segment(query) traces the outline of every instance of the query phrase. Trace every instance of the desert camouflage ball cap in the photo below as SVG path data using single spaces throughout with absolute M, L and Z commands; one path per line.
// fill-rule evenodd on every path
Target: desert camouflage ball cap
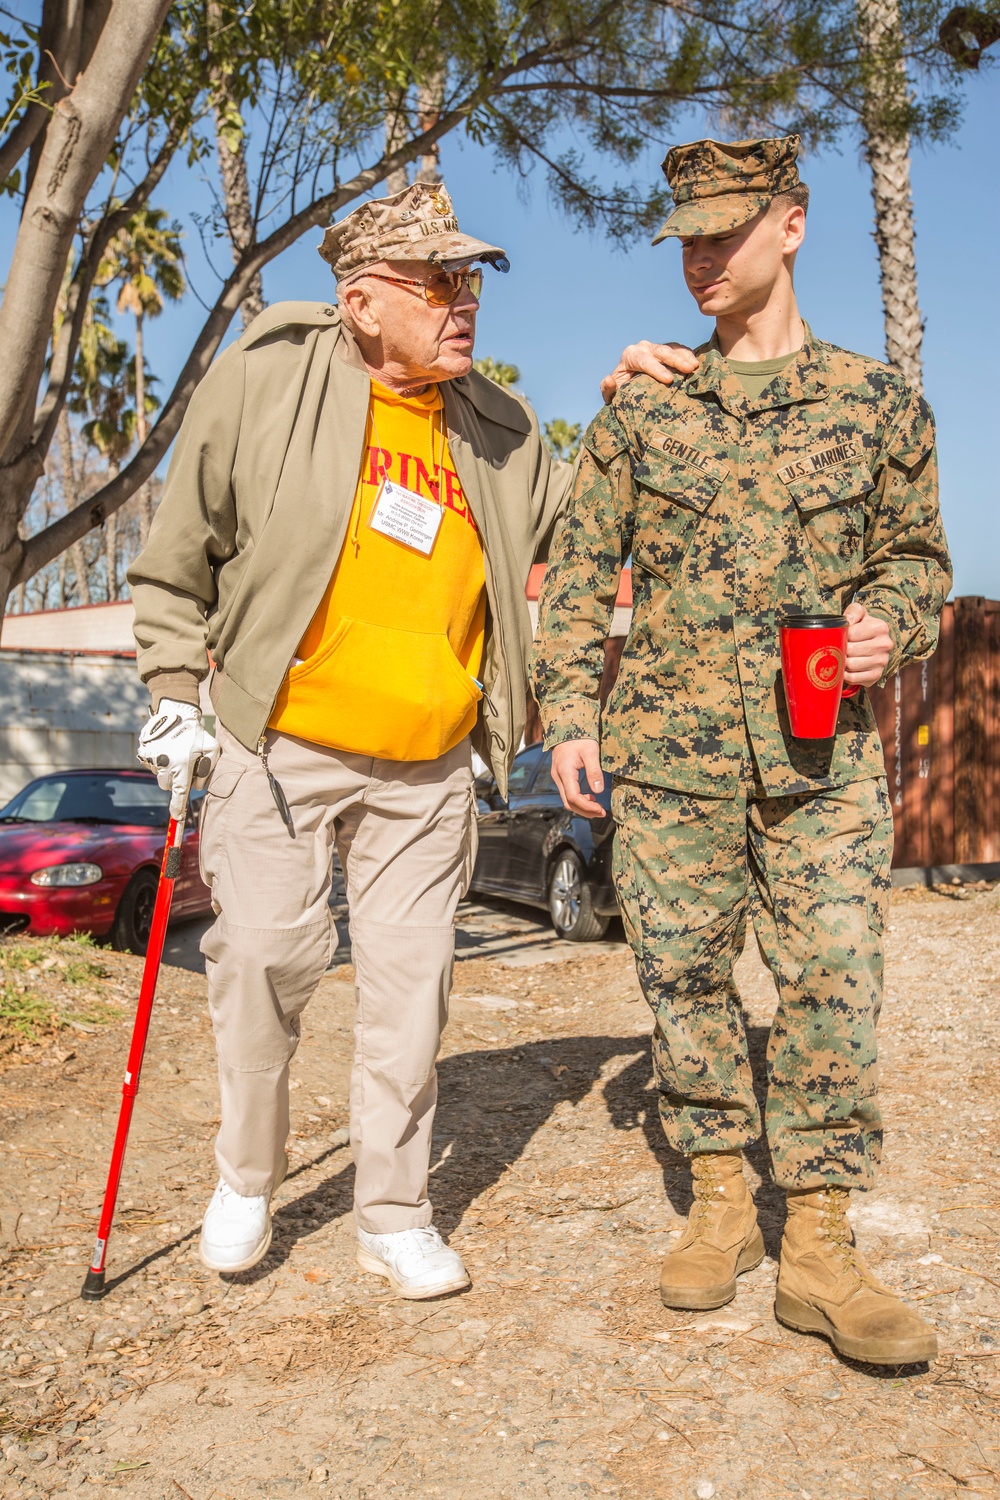
M 331 265 L 338 282 L 382 261 L 426 261 L 445 270 L 458 270 L 475 261 L 486 261 L 502 271 L 509 270 L 509 262 L 503 249 L 461 233 L 449 194 L 443 184 L 417 183 L 390 197 L 370 200 L 327 229 L 318 254 Z
M 797 162 L 800 138 L 795 134 L 780 138 L 723 143 L 705 139 L 671 148 L 662 167 L 673 194 L 675 208 L 653 241 L 654 245 L 671 236 L 690 237 L 725 233 L 748 222 L 768 206 L 774 197 L 800 184 Z

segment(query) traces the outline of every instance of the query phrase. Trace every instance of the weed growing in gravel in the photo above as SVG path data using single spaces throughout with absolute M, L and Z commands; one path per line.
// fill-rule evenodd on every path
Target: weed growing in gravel
M 15 983 L 2 982 L 0 986 L 0 1038 L 11 1033 L 26 1040 L 37 1041 L 44 1034 L 50 1033 L 59 1027 L 58 1013 L 52 1005 L 33 992 Z
M 0 940 L 0 1054 L 18 1045 L 37 1043 L 70 1025 L 86 1029 L 114 1021 L 121 1013 L 104 1003 L 92 1004 L 90 995 L 81 1006 L 79 997 L 66 993 L 67 989 L 107 978 L 111 972 L 96 956 L 95 945 L 88 935 L 80 935 L 66 939 L 55 937 L 24 941 L 16 937 Z

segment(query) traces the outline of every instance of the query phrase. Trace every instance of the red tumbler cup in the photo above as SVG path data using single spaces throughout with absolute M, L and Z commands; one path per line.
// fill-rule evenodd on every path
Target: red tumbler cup
M 780 647 L 783 679 L 792 735 L 804 739 L 826 739 L 834 736 L 842 696 L 852 696 L 857 688 L 843 688 L 848 627 L 848 621 L 844 615 L 801 615 L 785 615 L 780 623 Z

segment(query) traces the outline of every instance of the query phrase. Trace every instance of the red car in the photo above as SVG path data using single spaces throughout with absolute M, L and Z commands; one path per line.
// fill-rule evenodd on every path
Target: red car
M 152 776 L 141 770 L 75 770 L 50 774 L 32 781 L 0 811 L 0 933 L 66 934 L 82 930 L 109 939 L 116 948 L 142 954 L 147 946 L 168 818 L 168 793 L 160 789 Z M 181 870 L 174 887 L 172 917 L 191 916 L 210 910 L 210 893 L 199 874 L 196 804 L 190 807 L 183 840 Z

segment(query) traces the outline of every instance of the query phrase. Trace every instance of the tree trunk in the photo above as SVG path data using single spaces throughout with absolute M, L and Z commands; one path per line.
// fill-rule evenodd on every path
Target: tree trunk
M 67 512 L 76 508 L 79 503 L 79 487 L 76 474 L 71 429 L 67 412 L 64 406 L 60 413 L 58 424 L 58 432 L 64 499 Z M 78 603 L 87 605 L 91 603 L 89 580 L 82 541 L 78 540 L 71 545 Z
M 147 435 L 145 400 L 144 341 L 144 319 L 141 311 L 136 314 L 135 360 L 136 380 L 136 430 L 139 448 L 145 442 Z M 152 491 L 148 478 L 139 489 L 138 500 L 140 547 L 144 547 L 149 534 L 152 518 Z
M 107 578 L 107 597 L 109 602 L 117 600 L 119 596 L 118 577 L 117 512 L 113 512 L 105 519 L 105 558 Z M 109 479 L 117 474 L 119 466 L 115 461 L 108 464 Z
M 41 97 L 45 101 L 29 104 L 0 146 L 0 181 L 9 176 L 26 151 L 30 151 L 42 133 L 52 108 L 67 92 L 81 65 L 81 44 L 85 6 L 82 0 L 44 0 L 38 39 L 37 84 L 47 85 Z M 26 184 L 34 175 L 29 171 L 25 177 Z
M 0 310 L 0 345 L 5 355 L 0 370 L 0 609 L 4 606 L 11 585 L 19 576 L 25 559 L 25 540 L 18 530 L 35 485 L 43 470 L 44 453 L 36 452 L 33 437 L 37 393 L 44 371 L 54 312 L 85 200 L 104 164 L 170 5 L 170 0 L 106 0 L 83 10 L 80 57 L 87 61 L 68 92 L 46 115 L 44 134 L 36 138 L 32 152 L 33 176 L 26 195 Z
M 401 104 L 385 116 L 385 138 L 387 155 L 396 150 L 409 138 L 409 126 L 403 106 Z M 405 190 L 409 183 L 408 171 L 404 164 L 387 173 L 385 180 L 386 195 L 391 196 Z
M 904 118 L 910 94 L 903 55 L 898 0 L 858 0 L 858 27 L 867 70 L 863 120 L 865 157 L 870 168 L 875 217 L 875 238 L 879 256 L 887 358 L 917 392 L 923 392 L 921 343 L 924 328 L 918 298 L 913 209 L 910 175 L 910 138 Z
M 170 6 L 170 0 L 114 0 L 89 65 L 49 117 L 34 182 L 26 198 L 0 310 L 0 347 L 5 351 L 0 373 L 0 446 L 5 462 L 11 462 L 10 444 L 21 413 L 34 402 L 68 258 L 86 196 L 106 160 L 145 63 Z
M 242 148 L 234 153 L 218 130 L 219 115 L 216 111 L 217 130 L 216 143 L 226 209 L 226 220 L 234 261 L 238 264 L 244 251 L 253 244 L 255 236 L 245 155 Z M 240 310 L 244 329 L 266 308 L 261 274 L 258 270 L 251 279 L 249 290 L 240 305 Z
M 225 137 L 225 115 L 221 106 L 226 87 L 224 75 L 216 72 L 212 77 L 217 96 L 214 110 L 217 154 L 224 196 L 226 221 L 234 262 L 239 263 L 243 253 L 255 243 L 256 235 L 244 146 L 234 151 Z M 254 274 L 240 308 L 244 329 L 266 308 L 260 271 Z M 210 26 L 214 31 L 220 24 L 219 0 L 208 0 L 208 18 Z
M 434 78 L 428 83 L 420 86 L 417 99 L 417 113 L 418 131 L 422 133 L 432 127 L 439 117 L 443 95 L 444 79 L 443 74 Z M 416 181 L 433 184 L 441 181 L 439 142 L 435 141 L 426 152 L 418 158 Z

